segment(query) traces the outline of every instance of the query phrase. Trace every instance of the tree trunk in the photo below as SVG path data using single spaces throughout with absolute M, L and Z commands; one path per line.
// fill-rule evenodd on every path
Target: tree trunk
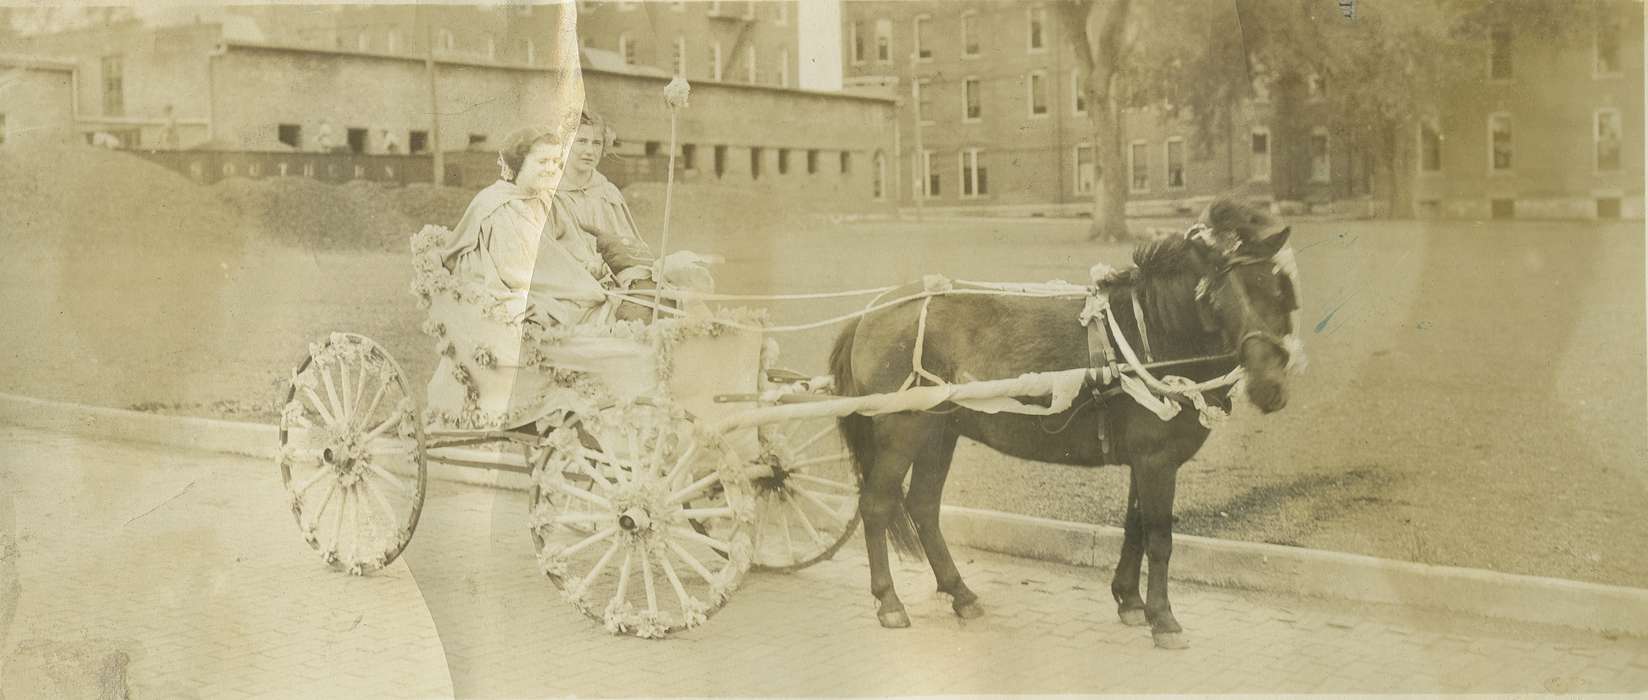
M 1127 94 L 1123 72 L 1125 29 L 1131 10 L 1131 0 L 1112 0 L 1108 2 L 1071 3 L 1064 6 L 1064 23 L 1078 58 L 1087 67 L 1086 94 L 1092 131 L 1096 171 L 1089 239 L 1124 240 L 1129 236 L 1126 220 L 1127 174 L 1122 152 L 1126 132 L 1123 107 Z
M 1107 90 L 1090 103 L 1090 121 L 1093 127 L 1096 172 L 1089 240 L 1121 241 L 1130 237 L 1126 220 L 1126 209 L 1128 177 L 1123 150 L 1126 137 L 1124 115 L 1114 90 Z

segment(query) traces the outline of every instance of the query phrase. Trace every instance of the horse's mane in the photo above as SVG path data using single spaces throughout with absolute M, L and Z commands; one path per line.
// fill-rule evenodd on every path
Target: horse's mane
M 1170 235 L 1144 242 L 1135 247 L 1132 257 L 1135 266 L 1112 272 L 1096 282 L 1098 287 L 1112 297 L 1113 305 L 1125 308 L 1127 314 L 1131 316 L 1131 304 L 1124 297 L 1135 289 L 1140 292 L 1147 323 L 1162 331 L 1187 338 L 1198 338 L 1204 335 L 1195 305 L 1195 288 L 1201 277 L 1200 265 L 1191 248 L 1193 244 L 1184 236 Z

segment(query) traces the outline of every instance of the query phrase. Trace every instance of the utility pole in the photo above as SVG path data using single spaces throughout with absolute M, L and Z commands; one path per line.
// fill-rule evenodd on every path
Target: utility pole
M 921 97 L 921 86 L 916 74 L 919 61 L 919 53 L 913 50 L 910 56 L 910 68 L 914 122 L 914 148 L 917 164 L 915 168 L 918 183 L 915 200 L 917 211 L 917 222 L 923 221 L 924 207 L 930 180 L 930 167 L 923 145 L 923 139 Z
M 425 58 L 430 108 L 430 145 L 432 156 L 433 177 L 432 184 L 438 187 L 444 185 L 444 157 L 442 147 L 437 80 L 437 70 L 434 58 L 435 44 L 435 35 L 432 23 L 429 19 L 424 5 L 420 3 L 417 7 L 418 15 L 424 25 L 426 44 L 426 54 Z

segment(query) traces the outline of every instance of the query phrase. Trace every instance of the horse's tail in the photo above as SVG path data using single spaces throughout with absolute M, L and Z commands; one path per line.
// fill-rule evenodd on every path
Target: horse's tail
M 848 451 L 861 492 L 868 480 L 868 469 L 874 464 L 875 450 L 874 424 L 871 417 L 856 413 L 850 413 L 837 418 L 838 426 Z M 842 396 L 862 395 L 863 391 L 853 374 L 851 356 L 859 321 L 855 319 L 847 324 L 836 341 L 830 356 L 829 364 L 838 394 Z M 911 517 L 904 506 L 905 491 L 901 483 L 897 488 L 889 530 L 891 543 L 903 559 L 925 560 L 925 553 Z

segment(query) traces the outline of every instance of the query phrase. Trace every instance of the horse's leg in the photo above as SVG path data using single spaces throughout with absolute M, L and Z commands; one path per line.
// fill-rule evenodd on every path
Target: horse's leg
M 1144 536 L 1140 513 L 1138 490 L 1138 479 L 1130 467 L 1123 543 L 1111 585 L 1113 597 L 1118 605 L 1118 615 L 1123 623 L 1130 626 L 1144 626 L 1149 624 L 1145 611 L 1145 603 L 1140 594 L 1139 586 L 1141 565 L 1144 549 Z
M 1145 610 L 1146 616 L 1151 624 L 1154 641 L 1157 647 L 1167 649 L 1182 649 L 1189 646 L 1172 612 L 1168 594 L 1168 571 L 1172 548 L 1172 515 L 1179 462 L 1159 457 L 1138 460 L 1133 468 L 1138 489 L 1140 517 L 1142 522 L 1149 565 Z
M 916 456 L 906 506 L 918 531 L 921 543 L 935 576 L 938 590 L 951 596 L 953 611 L 965 620 L 983 616 L 983 609 L 977 602 L 978 596 L 965 585 L 940 530 L 940 516 L 943 490 L 960 435 L 949 427 L 933 433 L 933 437 Z
M 888 536 L 898 524 L 894 519 L 904 517 L 901 494 L 902 484 L 916 453 L 927 436 L 921 425 L 903 413 L 875 417 L 872 437 L 874 448 L 868 463 L 864 465 L 865 473 L 860 496 L 860 508 L 871 575 L 871 592 L 877 601 L 877 619 L 884 628 L 901 628 L 910 626 L 909 618 L 895 590 L 888 557 Z

